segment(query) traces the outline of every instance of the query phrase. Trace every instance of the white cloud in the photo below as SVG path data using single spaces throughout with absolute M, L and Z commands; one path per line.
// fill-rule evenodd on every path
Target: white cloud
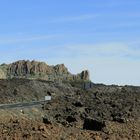
M 127 43 L 119 42 L 121 43 L 115 42 L 110 42 L 108 43 L 103 43 L 93 44 L 78 45 L 66 46 L 69 50 L 75 52 L 79 55 L 91 56 L 108 57 L 123 57 L 128 56 L 132 57 L 136 58 L 134 57 L 139 57 L 140 59 L 140 48 L 138 49 L 135 48 L 134 43 Z
M 17 43 L 29 42 L 41 40 L 46 40 L 54 38 L 55 38 L 59 35 L 39 35 L 41 36 L 36 36 L 22 37 L 17 36 L 15 37 L 10 37 L 0 38 L 0 44 L 4 44 Z
M 76 16 L 66 17 L 59 17 L 55 19 L 50 20 L 50 22 L 65 22 L 78 21 L 83 21 L 96 18 L 98 15 L 93 14 L 95 15 L 89 14 L 85 15 L 87 14 L 83 15 Z

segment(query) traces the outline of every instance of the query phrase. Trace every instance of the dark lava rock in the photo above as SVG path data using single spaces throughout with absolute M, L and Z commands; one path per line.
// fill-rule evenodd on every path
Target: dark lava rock
M 46 114 L 43 118 L 43 123 L 48 124 L 52 124 L 51 120 Z
M 83 103 L 79 101 L 77 101 L 72 104 L 76 107 L 83 107 Z
M 114 121 L 121 123 L 125 123 L 129 120 L 123 117 L 114 116 L 116 117 L 113 118 L 113 122 Z
M 68 116 L 66 119 L 66 120 L 68 123 L 72 123 L 77 121 L 75 117 L 73 116 Z
M 100 131 L 105 127 L 105 123 L 100 121 L 95 120 L 90 118 L 87 118 L 84 120 L 83 129 L 89 130 Z

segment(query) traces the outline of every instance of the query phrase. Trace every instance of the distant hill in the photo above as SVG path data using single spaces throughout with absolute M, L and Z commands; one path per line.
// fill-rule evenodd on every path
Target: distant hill
M 32 61 L 26 60 L 28 61 L 23 60 L 17 61 L 10 64 L 1 64 L 0 67 L 0 79 L 7 79 L 18 78 L 35 79 L 39 79 L 51 81 L 59 80 L 62 81 L 90 81 L 89 74 L 88 70 L 85 70 L 80 73 L 75 75 L 70 73 L 67 68 L 66 68 L 64 64 L 59 64 L 55 66 L 50 66 L 45 63 L 45 62 Z

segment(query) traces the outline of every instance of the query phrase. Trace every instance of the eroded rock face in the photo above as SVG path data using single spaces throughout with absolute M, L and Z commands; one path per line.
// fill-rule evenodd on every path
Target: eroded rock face
M 3 70 L 0 69 L 0 79 L 6 79 L 6 75 Z
M 24 61 L 19 61 L 9 64 L 8 67 L 7 72 L 8 76 L 20 76 L 18 77 L 22 76 L 20 77 L 25 76 L 32 75 L 44 73 L 44 74 L 48 72 L 49 69 L 47 64 L 43 62 L 31 61 L 26 61 L 22 60 Z
M 45 62 L 32 61 L 26 60 L 28 61 L 22 60 L 10 64 L 5 66 L 4 68 L 1 64 L 1 68 L 4 69 L 4 73 L 1 73 L 3 72 L 2 70 L 0 71 L 1 77 L 4 77 L 3 75 L 5 74 L 6 79 L 7 78 L 19 78 L 36 79 L 40 79 L 54 81 L 54 80 L 69 81 L 81 81 L 79 80 L 85 81 L 89 81 L 89 72 L 87 70 L 83 71 L 79 74 L 75 75 L 71 74 L 65 66 L 64 64 L 60 64 L 55 66 L 50 66 L 45 63 Z

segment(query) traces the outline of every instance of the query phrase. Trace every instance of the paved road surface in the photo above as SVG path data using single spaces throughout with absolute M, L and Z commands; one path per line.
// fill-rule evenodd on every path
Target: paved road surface
M 28 107 L 38 105 L 46 102 L 46 100 L 42 100 L 40 101 L 36 101 L 24 103 L 20 103 L 8 104 L 0 104 L 0 109 L 4 109 L 17 108 Z

